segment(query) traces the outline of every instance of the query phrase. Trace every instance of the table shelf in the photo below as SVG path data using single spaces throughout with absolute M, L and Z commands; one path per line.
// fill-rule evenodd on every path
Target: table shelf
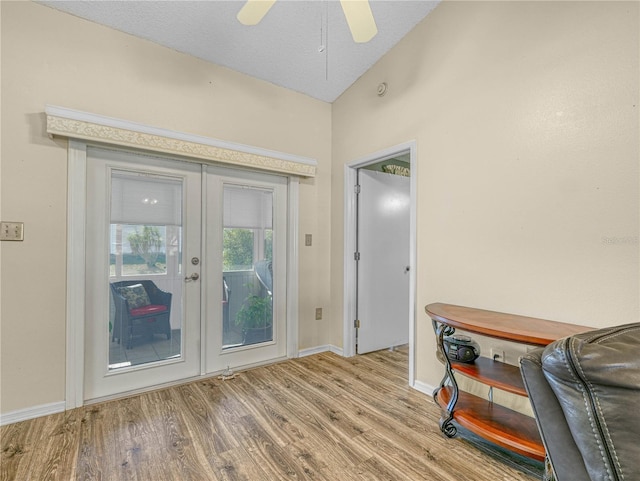
M 545 455 L 535 419 L 458 389 L 455 375 L 461 374 L 489 386 L 520 396 L 527 397 L 527 393 L 518 367 L 479 356 L 473 363 L 464 363 L 450 360 L 445 353 L 444 338 L 453 334 L 458 328 L 468 332 L 503 340 L 537 346 L 545 346 L 557 339 L 593 329 L 588 327 L 510 314 L 439 303 L 426 305 L 425 310 L 432 320 L 434 330 L 438 339 L 438 356 L 445 363 L 446 372 L 439 386 L 434 393 L 434 398 L 443 411 L 439 426 L 445 435 L 452 437 L 457 433 L 453 420 L 480 436 L 498 445 L 534 459 L 543 460 Z
M 528 396 L 521 375 L 519 367 L 514 366 L 482 357 L 471 363 L 451 362 L 452 369 L 489 386 L 494 387 L 521 396 Z
M 460 390 L 453 417 L 459 424 L 474 433 L 498 445 L 528 457 L 542 461 L 545 455 L 545 451 L 538 430 L 535 419 L 476 396 Z M 439 406 L 445 411 L 452 395 L 452 388 L 448 386 L 438 392 L 436 399 Z

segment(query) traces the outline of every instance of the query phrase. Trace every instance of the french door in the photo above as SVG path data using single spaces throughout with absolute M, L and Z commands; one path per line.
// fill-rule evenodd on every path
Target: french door
M 216 372 L 228 368 L 248 366 L 261 363 L 266 359 L 279 359 L 286 356 L 286 318 L 286 287 L 287 179 L 283 177 L 217 167 L 206 166 L 206 243 L 207 279 L 214 279 L 206 297 L 205 308 L 207 322 L 206 337 L 206 372 Z M 208 320 L 220 320 L 222 324 L 212 323 Z
M 99 399 L 210 373 L 266 362 L 286 355 L 286 280 L 287 178 L 208 166 L 128 152 L 90 147 L 87 152 L 86 299 L 84 400 Z

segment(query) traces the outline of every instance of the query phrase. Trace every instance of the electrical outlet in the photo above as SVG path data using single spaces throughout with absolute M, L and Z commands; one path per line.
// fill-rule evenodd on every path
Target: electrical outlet
M 312 234 L 305 234 L 305 246 L 311 246 L 312 244 Z
M 24 231 L 22 222 L 0 222 L 0 240 L 5 241 L 24 241 Z
M 321 320 L 322 318 L 322 308 L 316 308 L 315 313 L 315 320 Z
M 506 362 L 505 354 L 504 350 L 493 348 L 491 348 L 490 352 L 492 360 L 502 362 Z

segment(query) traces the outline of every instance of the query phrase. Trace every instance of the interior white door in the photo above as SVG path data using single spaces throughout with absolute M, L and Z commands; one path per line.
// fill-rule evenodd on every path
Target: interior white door
M 87 154 L 86 299 L 84 400 L 107 397 L 194 376 L 200 374 L 200 314 L 201 166 L 126 152 L 89 147 Z
M 206 372 L 211 373 L 251 366 L 286 358 L 287 350 L 287 304 L 286 300 L 288 179 L 282 176 L 211 166 L 206 167 L 206 251 L 205 290 Z
M 360 257 L 358 264 L 358 280 L 357 307 L 360 324 L 357 334 L 357 353 L 365 353 L 408 343 L 409 334 L 409 242 L 410 220 L 410 178 L 381 172 L 360 169 L 358 173 L 360 192 L 358 198 L 358 250 Z

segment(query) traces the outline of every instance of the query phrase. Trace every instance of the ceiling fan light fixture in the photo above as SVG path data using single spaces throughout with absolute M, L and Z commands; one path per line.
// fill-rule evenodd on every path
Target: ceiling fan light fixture
M 252 26 L 256 25 L 263 19 L 275 2 L 277 0 L 247 0 L 237 15 L 237 19 L 242 25 Z
M 339 0 L 352 35 L 354 42 L 359 43 L 365 43 L 371 40 L 378 32 L 375 20 L 372 13 L 368 0 Z

